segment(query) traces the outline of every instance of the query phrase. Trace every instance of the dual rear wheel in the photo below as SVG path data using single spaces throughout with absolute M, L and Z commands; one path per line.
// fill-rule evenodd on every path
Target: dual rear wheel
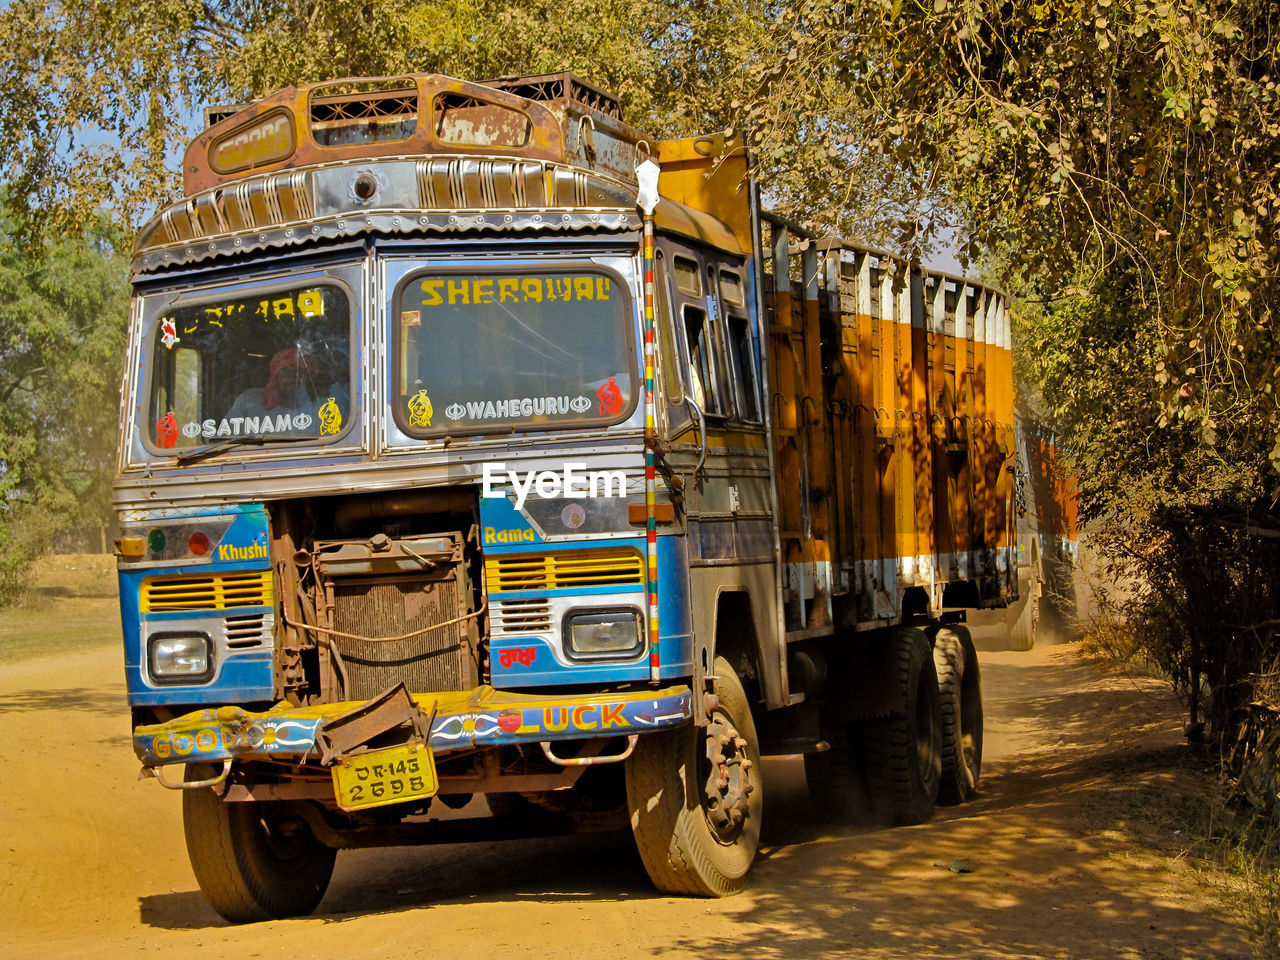
M 980 771 L 982 743 L 982 703 L 976 652 L 965 626 L 953 625 L 940 628 L 932 645 L 923 630 L 902 627 L 893 634 L 888 682 L 894 684 L 895 708 L 882 718 L 837 722 L 828 732 L 831 750 L 804 757 L 811 795 L 829 818 L 848 821 L 870 821 L 886 825 L 914 824 L 929 819 L 937 802 L 952 804 L 966 801 L 975 794 Z

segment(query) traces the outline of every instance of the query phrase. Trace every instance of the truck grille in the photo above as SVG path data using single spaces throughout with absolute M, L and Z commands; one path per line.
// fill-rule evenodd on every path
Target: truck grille
M 249 606 L 270 606 L 273 602 L 271 571 L 233 573 L 199 576 L 148 577 L 141 586 L 140 607 L 143 613 L 177 611 L 212 610 Z
M 551 617 L 549 600 L 544 598 L 502 600 L 496 606 L 494 621 L 494 631 L 505 634 L 547 633 L 551 628 Z
M 485 562 L 487 588 L 491 593 L 502 592 L 609 586 L 622 588 L 645 584 L 644 559 L 638 551 L 628 548 L 607 548 L 598 550 L 564 551 L 535 554 L 489 556 Z

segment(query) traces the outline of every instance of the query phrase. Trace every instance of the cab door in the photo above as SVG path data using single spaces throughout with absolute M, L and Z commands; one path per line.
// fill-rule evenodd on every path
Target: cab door
M 776 646 L 776 563 L 770 464 L 764 423 L 757 322 L 750 307 L 746 261 L 664 237 L 658 248 L 655 280 L 660 286 L 657 301 L 667 467 L 683 479 L 695 652 L 702 645 L 713 654 L 717 642 L 729 636 L 752 647 L 764 662 L 766 650 Z

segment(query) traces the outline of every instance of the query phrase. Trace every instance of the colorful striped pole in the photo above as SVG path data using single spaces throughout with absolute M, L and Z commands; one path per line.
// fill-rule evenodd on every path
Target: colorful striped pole
M 658 573 L 656 526 L 656 408 L 654 392 L 655 347 L 654 286 L 654 227 L 653 212 L 658 201 L 657 186 L 658 166 L 650 157 L 638 166 L 637 173 L 640 188 L 637 202 L 643 213 L 644 305 L 645 316 L 644 337 L 645 393 L 645 486 L 646 508 L 647 606 L 650 648 L 650 681 L 656 686 L 660 681 Z

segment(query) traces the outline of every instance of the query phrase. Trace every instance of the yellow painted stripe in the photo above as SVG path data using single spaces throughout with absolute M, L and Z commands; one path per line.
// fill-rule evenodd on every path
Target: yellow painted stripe
M 764 434 L 733 431 L 723 431 L 709 430 L 707 437 L 707 446 L 716 447 L 758 449 L 766 449 L 766 439 Z

